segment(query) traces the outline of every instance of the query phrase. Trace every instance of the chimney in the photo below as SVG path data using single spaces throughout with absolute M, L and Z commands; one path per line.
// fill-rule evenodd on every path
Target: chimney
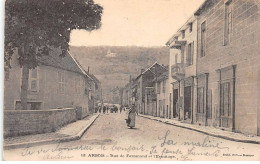
M 89 65 L 88 68 L 87 72 L 89 73 L 90 69 Z
M 129 78 L 129 82 L 133 81 L 132 80 L 132 76 L 130 74 Z

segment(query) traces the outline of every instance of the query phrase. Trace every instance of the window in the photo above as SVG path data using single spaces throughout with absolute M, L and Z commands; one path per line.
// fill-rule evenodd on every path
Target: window
M 204 87 L 200 87 L 199 89 L 198 87 L 198 107 L 197 112 L 200 113 L 204 113 Z
M 191 33 L 193 29 L 193 23 L 190 23 L 189 26 L 189 32 Z
M 230 82 L 226 82 L 226 83 L 221 84 L 221 115 L 224 116 L 231 116 L 230 104 L 231 100 L 230 93 Z
M 182 32 L 182 39 L 186 38 L 185 37 L 185 30 L 180 31 Z
M 91 82 L 87 80 L 85 82 L 85 88 L 89 90 L 91 90 Z
M 89 90 L 93 91 L 93 83 L 91 81 L 89 84 Z
M 209 89 L 208 94 L 208 107 L 207 118 L 210 118 L 211 120 L 212 116 L 212 91 L 213 90 Z
M 59 71 L 58 74 L 58 93 L 62 93 L 61 94 L 65 92 L 65 72 L 63 71 Z
M 177 63 L 178 59 L 178 54 L 176 54 L 175 57 L 175 65 Z
M 78 77 L 76 78 L 77 80 L 77 84 L 76 87 L 77 87 L 76 91 L 77 89 L 76 93 L 79 94 L 80 94 L 82 89 L 84 86 L 84 79 L 81 78 L 83 77 Z
M 73 83 L 73 88 L 75 94 L 76 92 L 76 80 L 78 79 L 74 78 Z
M 160 94 L 161 87 L 161 83 L 159 81 L 157 84 L 157 93 Z
M 89 84 L 87 80 L 85 80 L 85 86 L 84 84 L 85 88 L 85 91 L 89 89 Z
M 161 112 L 162 106 L 162 100 L 159 100 L 159 112 Z
M 38 71 L 36 67 L 35 69 L 31 69 L 29 72 L 29 89 L 32 91 L 37 91 L 38 89 Z
M 10 71 L 9 67 L 5 66 L 4 69 L 4 74 L 5 72 L 4 77 L 6 81 L 9 80 L 10 76 Z
M 81 93 L 81 92 L 84 88 L 84 78 L 82 77 L 80 77 L 79 89 L 79 93 Z
M 77 93 L 77 80 L 78 80 L 76 76 L 74 79 L 74 92 Z
M 78 94 L 80 93 L 81 85 L 80 87 L 81 84 L 81 82 L 80 79 L 81 81 L 80 77 L 76 76 L 75 79 L 75 83 L 74 81 L 75 87 L 75 93 Z
M 204 21 L 201 25 L 201 57 L 204 57 L 205 56 L 206 42 L 206 21 Z
M 229 0 L 225 5 L 225 26 L 224 41 L 224 45 L 228 45 L 230 41 L 230 36 L 232 32 L 232 9 L 231 2 L 233 1 Z
M 186 60 L 187 66 L 189 66 L 193 64 L 194 49 L 194 43 L 195 42 L 191 43 L 188 45 L 187 55 Z
M 165 93 L 166 81 L 164 79 L 163 84 L 163 93 Z
M 43 103 L 39 102 L 29 102 L 28 100 L 27 105 L 27 110 L 40 110 L 41 108 L 41 104 Z M 16 101 L 15 104 L 15 110 L 22 110 L 22 108 L 21 101 Z

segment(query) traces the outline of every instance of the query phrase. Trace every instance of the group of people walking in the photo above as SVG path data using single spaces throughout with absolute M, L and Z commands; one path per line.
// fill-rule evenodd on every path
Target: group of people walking
M 101 106 L 98 107 L 98 112 L 101 113 L 105 114 L 110 112 L 111 113 L 116 113 L 120 112 L 121 113 L 122 111 L 126 111 L 127 108 L 122 106 L 119 107 L 119 108 L 115 105 L 111 106 L 105 105 L 103 107 Z M 130 108 L 127 115 L 127 119 L 125 119 L 128 127 L 130 127 L 131 130 L 134 126 L 135 128 L 135 119 L 136 115 L 138 115 L 137 111 L 136 110 L 134 103 Z
M 123 111 L 125 111 L 125 108 L 121 106 L 118 108 L 115 104 L 114 106 L 110 106 L 110 107 L 106 105 L 105 104 L 102 108 L 101 105 L 98 110 L 100 112 L 98 113 L 103 113 L 103 114 L 111 112 L 109 113 L 116 113 L 120 112 L 121 113 Z

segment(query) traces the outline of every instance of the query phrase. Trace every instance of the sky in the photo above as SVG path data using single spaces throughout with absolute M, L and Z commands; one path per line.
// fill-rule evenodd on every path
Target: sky
M 89 32 L 82 30 L 76 30 L 72 31 L 71 36 L 70 45 L 75 46 L 139 46 L 144 46 L 148 47 L 153 46 L 164 46 L 168 40 L 186 21 L 205 0 L 93 0 L 103 7 L 102 25 L 100 29 Z

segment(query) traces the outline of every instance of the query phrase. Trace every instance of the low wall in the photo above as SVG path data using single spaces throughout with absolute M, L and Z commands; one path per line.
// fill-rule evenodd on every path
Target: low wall
M 72 108 L 66 108 L 64 109 L 60 109 L 38 110 L 12 110 L 4 111 L 4 137 L 10 137 L 31 134 L 43 133 L 56 131 L 56 130 L 69 123 L 76 121 L 76 110 Z

